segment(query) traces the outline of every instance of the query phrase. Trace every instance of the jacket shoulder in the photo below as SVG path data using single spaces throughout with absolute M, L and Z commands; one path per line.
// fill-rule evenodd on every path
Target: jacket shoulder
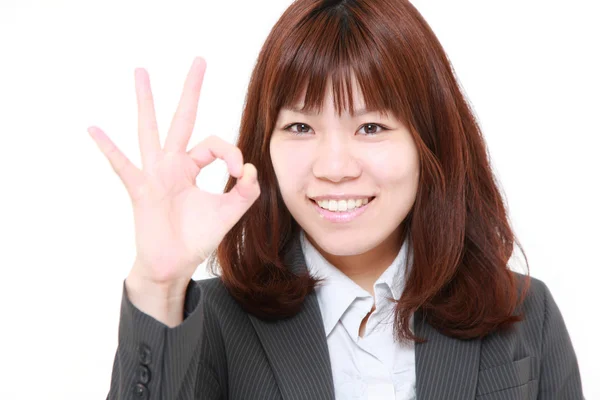
M 519 307 L 515 310 L 515 314 L 522 314 L 525 319 L 523 322 L 527 321 L 534 322 L 543 322 L 546 311 L 549 292 L 548 286 L 541 280 L 532 276 L 512 271 L 518 282 L 518 292 L 520 296 L 525 288 L 526 290 L 525 297 Z
M 515 312 L 523 317 L 521 321 L 514 324 L 508 330 L 490 335 L 482 342 L 480 369 L 485 370 L 487 375 L 508 370 L 518 371 L 525 378 L 529 378 L 536 392 L 545 399 L 583 399 L 580 374 L 577 359 L 570 336 L 561 312 L 549 288 L 542 280 L 523 274 L 515 272 L 521 293 L 528 280 L 529 285 L 522 304 Z

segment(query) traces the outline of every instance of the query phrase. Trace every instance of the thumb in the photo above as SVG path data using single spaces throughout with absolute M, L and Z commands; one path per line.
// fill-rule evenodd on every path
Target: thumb
M 224 214 L 224 219 L 232 226 L 236 224 L 246 211 L 247 211 L 260 195 L 260 187 L 257 178 L 257 171 L 253 164 L 247 163 L 243 165 L 241 177 L 237 181 L 236 185 L 228 192 L 223 194 L 221 208 Z

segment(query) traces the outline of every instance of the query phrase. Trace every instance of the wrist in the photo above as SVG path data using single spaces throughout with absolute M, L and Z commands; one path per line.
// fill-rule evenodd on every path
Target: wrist
M 130 274 L 125 281 L 125 285 L 128 297 L 130 301 L 137 309 L 170 327 L 178 326 L 183 320 L 183 312 L 187 285 L 181 288 L 177 285 L 156 284 L 134 274 Z
M 166 303 L 177 301 L 185 297 L 185 294 L 189 280 L 185 282 L 170 282 L 158 283 L 134 273 L 130 273 L 126 278 L 125 283 L 128 291 L 136 294 L 151 297 Z
M 166 301 L 170 301 L 184 296 L 191 278 L 175 278 L 159 280 L 149 274 L 149 268 L 146 267 L 136 258 L 135 262 L 126 279 L 126 282 L 129 287 L 139 293 L 144 293 Z

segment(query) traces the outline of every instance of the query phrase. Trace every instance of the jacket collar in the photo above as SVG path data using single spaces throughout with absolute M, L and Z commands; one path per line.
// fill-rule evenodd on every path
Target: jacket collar
M 335 400 L 333 379 L 324 325 L 316 294 L 313 290 L 306 298 L 304 306 L 298 314 L 291 318 L 275 321 L 265 321 L 249 315 L 269 361 L 284 400 Z M 444 336 L 428 324 L 419 309 L 414 316 L 414 332 L 428 342 L 415 344 L 416 382 L 417 399 L 422 400 L 437 400 L 441 394 L 446 398 L 467 399 L 475 397 L 479 364 L 481 339 L 462 340 Z M 307 270 L 299 237 L 296 235 L 284 257 L 284 261 L 291 271 L 298 274 Z
M 312 276 L 317 276 L 326 279 L 325 283 L 317 286 L 315 290 L 323 319 L 326 336 L 328 337 L 336 325 L 357 298 L 367 298 L 372 297 L 370 293 L 361 287 L 346 275 L 326 260 L 323 256 L 310 242 L 302 230 L 299 235 L 302 251 L 308 269 Z M 408 245 L 406 240 L 394 260 L 375 282 L 374 287 L 384 286 L 394 299 L 398 300 L 402 293 L 404 285 L 404 271 L 406 266 Z M 358 336 L 358 328 L 356 330 Z

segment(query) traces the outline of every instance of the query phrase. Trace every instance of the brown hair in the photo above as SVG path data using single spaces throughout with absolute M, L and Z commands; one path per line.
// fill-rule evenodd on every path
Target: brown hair
M 298 312 L 306 295 L 312 291 L 319 280 L 309 275 L 296 275 L 283 263 L 283 255 L 300 228 L 283 203 L 269 153 L 269 142 L 280 108 L 294 105 L 303 93 L 305 109 L 321 109 L 328 79 L 332 80 L 336 112 L 345 108 L 354 113 L 351 95 L 351 74 L 355 74 L 368 109 L 390 111 L 409 129 L 417 145 L 420 161 L 420 181 L 415 203 L 403 223 L 412 253 L 412 268 L 395 310 L 395 337 L 422 341 L 410 332 L 409 323 L 410 316 L 420 308 L 425 319 L 443 334 L 458 338 L 483 337 L 496 330 L 506 329 L 524 316 L 513 314 L 525 296 L 529 278 L 519 298 L 518 281 L 507 265 L 515 242 L 524 253 L 510 226 L 501 194 L 492 172 L 481 130 L 458 84 L 449 61 L 440 43 L 423 17 L 408 0 L 296 0 L 284 13 L 272 29 L 260 53 L 249 83 L 237 144 L 246 161 L 257 166 L 261 196 L 221 242 L 209 263 L 209 269 L 214 275 L 219 268 L 222 281 L 230 293 L 247 312 L 264 319 L 277 319 L 292 316 Z M 224 191 L 231 190 L 237 180 L 229 178 Z

